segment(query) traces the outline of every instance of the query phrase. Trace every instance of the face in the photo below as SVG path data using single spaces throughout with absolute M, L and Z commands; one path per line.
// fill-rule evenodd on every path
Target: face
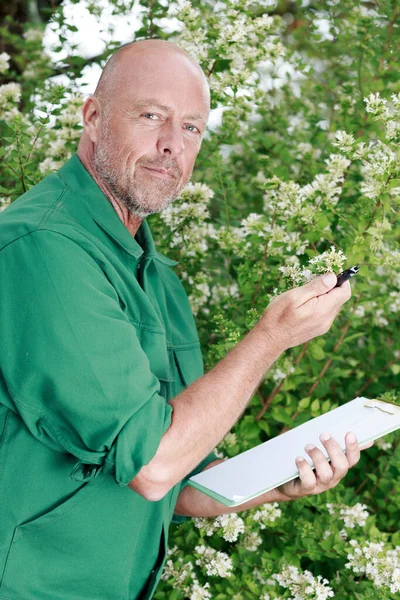
M 94 144 L 94 168 L 116 197 L 125 204 L 132 213 L 142 218 L 165 209 L 179 194 L 189 181 L 205 130 L 209 109 L 208 91 L 202 76 L 186 57 L 169 51 L 164 48 L 135 54 L 134 58 L 124 57 L 120 60 L 125 62 L 118 71 L 118 90 L 102 110 L 102 118 L 98 120 L 97 138 Z

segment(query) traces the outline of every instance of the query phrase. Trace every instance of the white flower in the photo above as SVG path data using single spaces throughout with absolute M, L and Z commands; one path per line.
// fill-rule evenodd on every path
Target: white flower
M 387 102 L 387 100 L 381 98 L 379 92 L 375 93 L 372 93 L 367 97 L 364 98 L 364 102 L 366 103 L 366 112 L 376 115 L 380 115 L 385 109 Z
M 364 526 L 369 515 L 366 504 L 357 503 L 352 506 L 347 506 L 343 504 L 330 504 L 330 503 L 326 505 L 329 512 L 332 515 L 343 521 L 346 528 L 353 528 L 357 525 L 360 526 Z M 346 531 L 345 533 L 346 537 L 347 535 Z
M 400 134 L 400 121 L 396 120 L 388 120 L 385 124 L 386 132 L 386 136 L 389 140 L 394 139 Z
M 212 287 L 211 292 L 212 296 L 211 299 L 211 303 L 217 305 L 227 305 L 226 300 L 238 297 L 239 293 L 238 283 L 234 282 L 228 285 L 224 285 L 217 283 Z
M 327 164 L 328 172 L 335 176 L 336 179 L 338 180 L 342 178 L 344 173 L 351 163 L 351 161 L 345 157 L 341 155 L 335 154 L 331 154 L 328 159 L 324 160 Z
M 233 542 L 237 541 L 239 534 L 244 532 L 244 520 L 235 513 L 226 514 L 220 515 L 215 519 L 214 524 L 217 528 L 222 528 L 222 536 L 226 541 Z
M 61 161 L 55 161 L 52 157 L 48 157 L 45 159 L 39 165 L 39 170 L 43 173 L 47 173 L 58 170 L 59 169 L 63 166 L 63 162 Z M 66 157 L 67 158 L 71 157 L 69 152 Z
M 9 103 L 18 103 L 20 99 L 21 95 L 21 86 L 17 83 L 12 82 L 7 84 L 0 86 L 0 107 L 5 107 L 8 108 Z
M 2 73 L 8 70 L 9 66 L 9 61 L 11 57 L 6 53 L 4 52 L 0 54 L 0 73 Z
M 346 132 L 342 130 L 340 130 L 335 133 L 335 137 L 336 141 L 332 143 L 341 151 L 346 153 L 352 150 L 355 142 L 353 135 Z
M 388 450 L 392 448 L 392 443 L 388 442 L 385 441 L 384 438 L 378 438 L 375 442 L 376 447 L 380 448 L 382 450 Z
M 374 324 L 378 327 L 387 327 L 389 324 L 388 320 L 383 316 L 384 312 L 384 310 L 382 309 L 378 309 L 373 313 L 372 318 Z
M 250 213 L 247 218 L 246 218 L 241 221 L 241 225 L 243 233 L 243 235 L 248 236 L 263 230 L 265 225 L 262 221 L 263 215 L 255 213 Z
M 392 593 L 396 593 L 400 591 L 400 545 L 393 549 L 386 549 L 384 542 L 374 542 L 368 541 L 361 545 L 355 540 L 350 541 L 353 552 L 349 553 L 347 557 L 349 561 L 345 566 L 357 574 L 365 574 L 374 584 L 378 588 L 387 588 Z
M 330 250 L 318 255 L 313 258 L 309 260 L 309 264 L 313 265 L 315 264 L 318 272 L 323 273 L 337 269 L 342 269 L 344 263 L 347 257 L 341 249 L 337 250 L 335 246 L 331 246 Z
M 253 552 L 257 551 L 262 542 L 262 538 L 255 532 L 248 532 L 250 533 L 246 534 L 241 543 L 241 546 L 245 548 L 247 550 Z
M 231 576 L 233 567 L 232 559 L 224 552 L 214 550 L 213 548 L 201 545 L 195 547 L 195 553 L 200 557 L 196 560 L 196 564 L 203 568 L 209 576 L 215 575 L 223 578 Z
M 268 524 L 273 522 L 281 516 L 281 509 L 278 508 L 278 503 L 267 503 L 258 508 L 258 509 L 252 516 L 252 520 L 260 524 L 260 528 L 261 530 L 265 529 Z
M 11 197 L 2 197 L 4 198 L 0 198 L 0 212 L 1 212 L 7 208 L 11 203 Z
M 282 587 L 289 589 L 295 600 L 305 600 L 308 598 L 312 598 L 316 600 L 325 600 L 334 596 L 333 590 L 328 586 L 329 581 L 320 576 L 314 577 L 310 571 L 305 571 L 302 574 L 297 567 L 291 566 L 284 566 L 280 574 L 274 574 L 273 576 Z
M 195 581 L 191 589 L 190 594 L 190 600 L 207 600 L 212 598 L 211 594 L 210 593 L 207 588 L 211 587 L 210 586 L 208 582 L 203 585 L 205 586 L 200 586 L 199 582 Z
M 227 433 L 223 439 L 224 445 L 229 448 L 235 446 L 238 442 L 236 433 L 230 432 L 228 433 Z
M 363 318 L 365 315 L 365 307 L 362 305 L 358 305 L 354 311 L 354 315 L 360 318 Z
M 394 292 L 390 292 L 389 296 L 392 300 L 391 304 L 389 306 L 389 311 L 395 313 L 396 313 L 400 312 L 400 292 L 392 291 Z
M 29 28 L 23 35 L 26 41 L 34 42 L 37 41 L 41 41 L 43 37 L 43 32 L 39 29 L 33 28 Z
M 209 536 L 213 535 L 216 529 L 214 525 L 213 519 L 208 518 L 204 517 L 195 517 L 193 520 L 195 526 L 205 532 L 206 535 Z

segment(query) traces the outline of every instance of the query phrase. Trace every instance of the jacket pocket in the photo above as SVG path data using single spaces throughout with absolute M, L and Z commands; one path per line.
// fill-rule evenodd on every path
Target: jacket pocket
M 149 361 L 151 372 L 156 376 L 160 383 L 160 395 L 164 397 L 167 401 L 171 399 L 173 395 L 174 384 L 175 378 L 171 366 L 171 358 L 169 349 L 168 349 L 164 332 L 150 329 L 146 326 L 131 322 L 135 325 L 141 346 Z
M 173 351 L 176 365 L 180 380 L 180 385 L 181 389 L 187 387 L 204 374 L 202 355 L 199 342 L 188 345 L 175 347 Z
M 126 600 L 127 594 L 122 582 L 125 578 L 118 567 L 118 558 L 111 528 L 105 521 L 98 493 L 99 487 L 104 485 L 106 479 L 100 476 L 85 484 L 64 502 L 49 512 L 31 521 L 21 524 L 15 528 L 7 558 L 0 588 L 0 597 L 17 600 L 84 600 L 95 598 L 99 600 Z

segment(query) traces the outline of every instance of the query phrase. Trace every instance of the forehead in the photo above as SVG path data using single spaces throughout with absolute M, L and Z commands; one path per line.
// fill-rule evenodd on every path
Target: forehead
M 149 51 L 143 50 L 132 55 L 124 56 L 118 69 L 117 96 L 118 104 L 127 108 L 131 106 L 146 103 L 150 100 L 155 103 L 178 112 L 202 115 L 203 119 L 207 120 L 209 109 L 209 93 L 207 83 L 199 67 L 192 63 L 185 55 L 158 49 Z

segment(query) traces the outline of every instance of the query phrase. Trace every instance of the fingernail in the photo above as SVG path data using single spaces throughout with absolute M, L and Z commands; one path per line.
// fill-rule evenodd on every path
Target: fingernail
M 303 462 L 305 459 L 301 456 L 297 456 L 296 459 L 297 462 Z
M 331 273 L 329 273 L 322 277 L 323 284 L 329 287 L 331 287 L 336 283 L 337 279 L 335 274 Z
M 308 444 L 305 446 L 305 450 L 308 452 L 312 451 L 315 447 L 315 446 L 311 444 Z
M 354 443 L 358 441 L 357 440 L 356 435 L 352 432 L 351 431 L 348 435 L 348 440 L 350 443 Z
M 320 440 L 323 442 L 325 442 L 332 438 L 328 432 L 324 432 L 320 435 Z

